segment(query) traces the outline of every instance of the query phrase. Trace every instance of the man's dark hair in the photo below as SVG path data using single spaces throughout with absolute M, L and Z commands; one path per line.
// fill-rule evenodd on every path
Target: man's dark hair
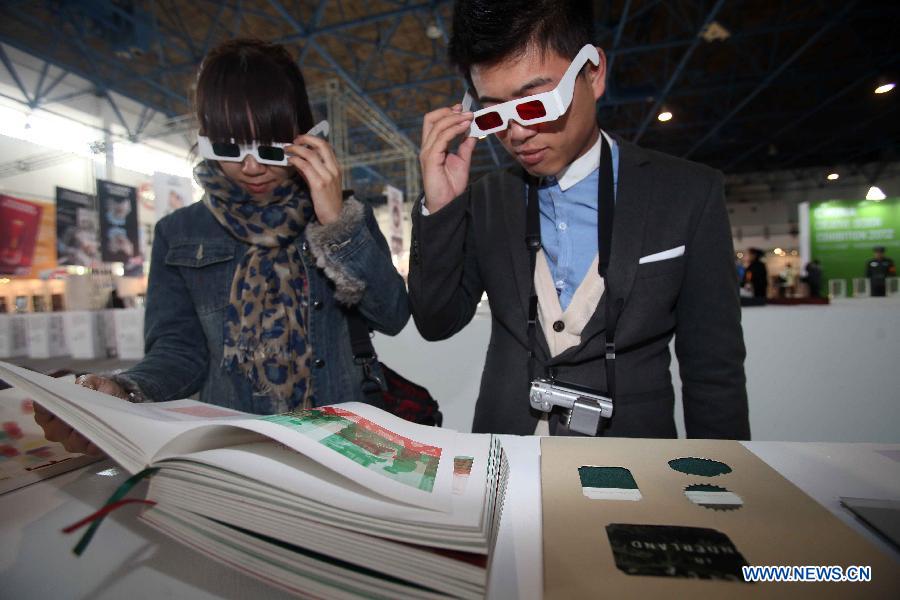
M 454 7 L 453 28 L 448 50 L 450 62 L 467 78 L 472 66 L 478 64 L 494 64 L 525 50 L 531 44 L 544 50 L 551 50 L 564 57 L 573 58 L 584 45 L 593 42 L 593 16 L 592 3 L 588 0 L 457 0 Z
M 226 42 L 211 50 L 201 63 L 195 98 L 195 107 L 201 134 L 216 140 L 234 138 L 237 143 L 248 143 L 255 140 L 265 143 L 292 141 L 295 136 L 310 129 L 313 119 L 302 74 L 295 60 L 283 46 L 254 39 L 235 39 Z

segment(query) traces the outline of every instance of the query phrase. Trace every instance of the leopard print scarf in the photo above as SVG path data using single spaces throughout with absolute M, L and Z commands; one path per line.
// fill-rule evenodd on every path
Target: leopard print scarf
M 281 185 L 266 198 L 255 198 L 230 180 L 215 162 L 203 161 L 194 168 L 194 176 L 206 192 L 203 201 L 220 224 L 234 237 L 250 245 L 235 271 L 230 293 L 230 301 L 225 311 L 223 365 L 233 373 L 237 369 L 250 379 L 256 391 L 268 394 L 274 403 L 273 412 L 283 412 L 311 404 L 312 387 L 310 373 L 311 348 L 307 342 L 306 303 L 309 294 L 307 278 L 295 240 L 314 213 L 308 192 L 292 179 Z

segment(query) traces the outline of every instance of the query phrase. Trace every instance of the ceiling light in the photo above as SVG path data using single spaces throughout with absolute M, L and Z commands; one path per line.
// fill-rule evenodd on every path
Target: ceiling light
M 666 122 L 672 119 L 673 118 L 673 114 L 669 111 L 665 110 L 659 114 L 657 118 L 661 122 Z
M 840 175 L 839 174 L 835 172 L 836 173 L 831 173 L 827 175 L 827 179 L 830 181 L 834 181 L 839 179 Z
M 867 200 L 876 201 L 881 201 L 887 198 L 884 193 L 879 187 L 875 186 L 871 186 L 868 191 L 866 197 Z
M 895 82 L 889 82 L 878 85 L 874 91 L 875 94 L 883 94 L 887 93 L 891 91 L 895 88 Z
M 780 248 L 775 248 L 773 251 L 774 254 L 780 256 L 785 252 Z
M 88 144 L 95 139 L 98 132 L 91 128 L 71 120 L 44 112 L 34 113 L 30 111 L 22 112 L 10 107 L 2 106 L 0 110 L 0 134 L 49 148 L 61 152 L 78 154 L 80 156 L 90 156 Z
M 712 21 L 699 33 L 700 37 L 709 43 L 727 40 L 731 35 L 730 31 L 724 27 L 717 21 Z

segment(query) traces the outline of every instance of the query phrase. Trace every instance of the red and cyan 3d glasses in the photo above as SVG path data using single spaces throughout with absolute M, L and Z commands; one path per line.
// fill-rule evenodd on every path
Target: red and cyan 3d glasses
M 514 120 L 522 125 L 531 125 L 556 120 L 566 112 L 572 100 L 575 80 L 585 63 L 589 61 L 596 66 L 599 62 L 599 53 L 593 45 L 588 44 L 583 47 L 570 64 L 556 88 L 552 90 L 509 101 L 475 111 L 473 121 L 470 127 L 469 136 L 482 138 L 489 134 L 506 129 L 510 120 Z M 474 99 L 467 90 L 462 102 L 463 112 L 468 111 Z

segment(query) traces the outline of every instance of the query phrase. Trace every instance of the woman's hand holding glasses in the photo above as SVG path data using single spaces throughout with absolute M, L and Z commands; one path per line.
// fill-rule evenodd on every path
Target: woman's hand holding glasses
M 298 170 L 309 186 L 316 215 L 320 223 L 327 225 L 337 220 L 342 210 L 343 202 L 342 173 L 333 149 L 328 142 L 315 135 L 297 135 L 292 144 L 284 148 L 289 155 L 287 161 Z

